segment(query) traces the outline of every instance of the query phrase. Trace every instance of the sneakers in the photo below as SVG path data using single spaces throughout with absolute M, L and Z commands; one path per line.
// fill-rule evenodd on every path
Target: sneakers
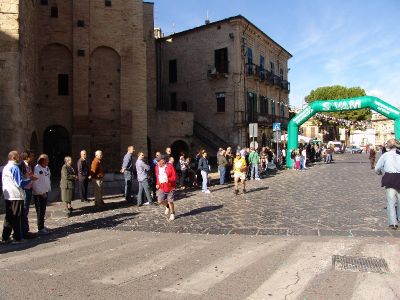
M 166 207 L 164 214 L 167 215 L 168 215 L 170 211 L 168 207 Z
M 175 214 L 171 214 L 169 218 L 169 221 L 171 221 L 175 220 Z
M 243 193 L 245 194 L 246 193 L 246 189 L 243 189 Z
M 151 205 L 150 204 L 149 202 L 146 202 L 142 205 L 147 206 Z
M 38 231 L 38 235 L 45 235 L 49 234 L 49 233 L 48 229 L 44 228 Z
M 211 193 L 210 190 L 207 190 L 203 192 L 206 194 L 210 194 Z
M 238 195 L 239 193 L 239 191 L 235 189 L 234 192 L 235 195 Z
M 397 230 L 398 229 L 398 225 L 389 225 L 390 228 L 394 230 Z
M 260 178 L 256 178 L 255 180 L 258 181 L 256 180 L 260 180 Z

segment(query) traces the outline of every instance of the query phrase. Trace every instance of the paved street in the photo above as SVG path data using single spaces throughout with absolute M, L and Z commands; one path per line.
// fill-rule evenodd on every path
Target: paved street
M 76 210 L 71 218 L 65 218 L 60 203 L 51 203 L 45 224 L 53 230 L 50 235 L 34 239 L 19 245 L 0 245 L 0 298 L 9 299 L 111 299 L 232 299 L 400 299 L 400 259 L 399 232 L 387 230 L 384 192 L 379 186 L 380 178 L 371 171 L 366 155 L 335 155 L 335 163 L 330 165 L 319 164 L 305 171 L 283 171 L 262 180 L 249 182 L 247 194 L 234 196 L 231 186 L 213 186 L 210 196 L 197 191 L 180 192 L 177 207 L 177 219 L 169 223 L 160 207 L 136 207 L 127 205 L 119 198 L 107 200 L 107 209 L 96 212 L 91 205 L 75 201 Z M 333 255 L 381 258 L 386 260 L 388 270 L 381 273 L 365 270 L 346 271 L 332 265 Z M 31 221 L 34 229 L 34 210 L 32 208 Z M 350 267 L 358 265 L 352 260 Z
M 67 236 L 61 234 L 35 239 L 27 249 L 25 245 L 0 246 L 0 272 L 0 299 L 230 299 L 246 299 L 250 300 L 269 299 L 379 299 L 392 300 L 400 298 L 400 261 L 398 257 L 400 247 L 397 238 L 297 237 L 232 235 L 210 235 L 120 231 L 116 230 L 87 230 Z M 332 258 L 334 254 L 356 256 L 377 257 L 385 259 L 389 267 L 389 273 L 356 272 L 345 271 L 332 267 Z
M 75 201 L 76 210 L 73 218 L 65 219 L 62 203 L 54 203 L 50 206 L 46 224 L 58 232 L 75 232 L 85 228 L 105 228 L 123 230 L 194 233 L 263 235 L 360 236 L 400 236 L 400 232 L 389 230 L 386 221 L 384 190 L 380 186 L 380 176 L 375 175 L 365 154 L 344 154 L 334 156 L 335 163 L 329 165 L 319 164 L 305 171 L 286 170 L 259 181 L 249 181 L 246 194 L 233 195 L 233 185 L 217 186 L 211 187 L 211 194 L 203 194 L 200 190 L 178 191 L 176 221 L 169 222 L 160 207 L 144 207 L 128 206 L 121 198 L 107 199 L 108 207 L 99 213 L 89 204 L 81 205 L 80 201 Z M 35 217 L 34 209 L 31 209 L 31 220 L 34 224 Z

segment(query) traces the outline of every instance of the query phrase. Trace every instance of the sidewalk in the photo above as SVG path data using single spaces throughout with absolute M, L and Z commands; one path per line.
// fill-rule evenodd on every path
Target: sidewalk
M 107 173 L 104 178 L 103 187 L 103 198 L 107 200 L 108 199 L 114 199 L 119 200 L 124 197 L 124 193 L 125 183 L 124 178 L 122 174 Z M 59 185 L 59 179 L 52 179 L 52 190 L 49 194 L 48 203 L 48 208 L 49 214 L 55 209 L 64 210 L 64 205 L 61 200 L 61 193 Z M 94 189 L 93 184 L 89 181 L 89 186 L 88 197 L 90 200 L 94 200 Z M 4 201 L 1 197 L 0 204 L 0 215 L 4 215 L 5 211 Z M 74 207 L 80 208 L 89 205 L 86 203 L 82 203 L 79 201 L 74 201 Z M 219 179 L 219 175 L 218 172 L 210 173 L 211 181 L 215 181 Z M 75 193 L 74 200 L 79 200 L 80 198 L 79 189 L 76 183 L 75 189 Z M 138 191 L 138 182 L 134 179 L 133 186 L 133 193 L 136 195 Z M 33 199 L 31 204 L 33 206 Z M 34 211 L 34 205 L 33 208 Z

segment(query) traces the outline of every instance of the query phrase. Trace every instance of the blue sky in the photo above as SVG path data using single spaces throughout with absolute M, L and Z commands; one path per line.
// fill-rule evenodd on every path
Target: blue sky
M 293 55 L 289 62 L 289 80 L 291 84 L 290 104 L 297 107 L 301 106 L 305 97 L 315 88 L 339 84 L 347 87 L 358 86 L 365 89 L 367 95 L 376 96 L 396 106 L 400 107 L 400 0 L 246 0 L 154 0 L 155 8 L 155 27 L 161 27 L 165 34 L 176 32 L 203 25 L 208 11 L 211 22 L 239 14 L 243 15 Z

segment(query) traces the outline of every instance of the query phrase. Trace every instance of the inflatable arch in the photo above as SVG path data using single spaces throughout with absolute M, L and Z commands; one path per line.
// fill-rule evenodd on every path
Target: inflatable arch
M 376 97 L 370 96 L 364 96 L 360 97 L 335 100 L 318 100 L 311 103 L 305 107 L 294 117 L 290 121 L 288 125 L 288 141 L 287 148 L 286 165 L 289 169 L 292 167 L 292 161 L 290 157 L 292 150 L 298 148 L 298 131 L 300 126 L 318 112 L 335 112 L 368 108 L 380 113 L 390 119 L 394 120 L 394 130 L 396 139 L 400 139 L 400 110 L 393 106 Z

